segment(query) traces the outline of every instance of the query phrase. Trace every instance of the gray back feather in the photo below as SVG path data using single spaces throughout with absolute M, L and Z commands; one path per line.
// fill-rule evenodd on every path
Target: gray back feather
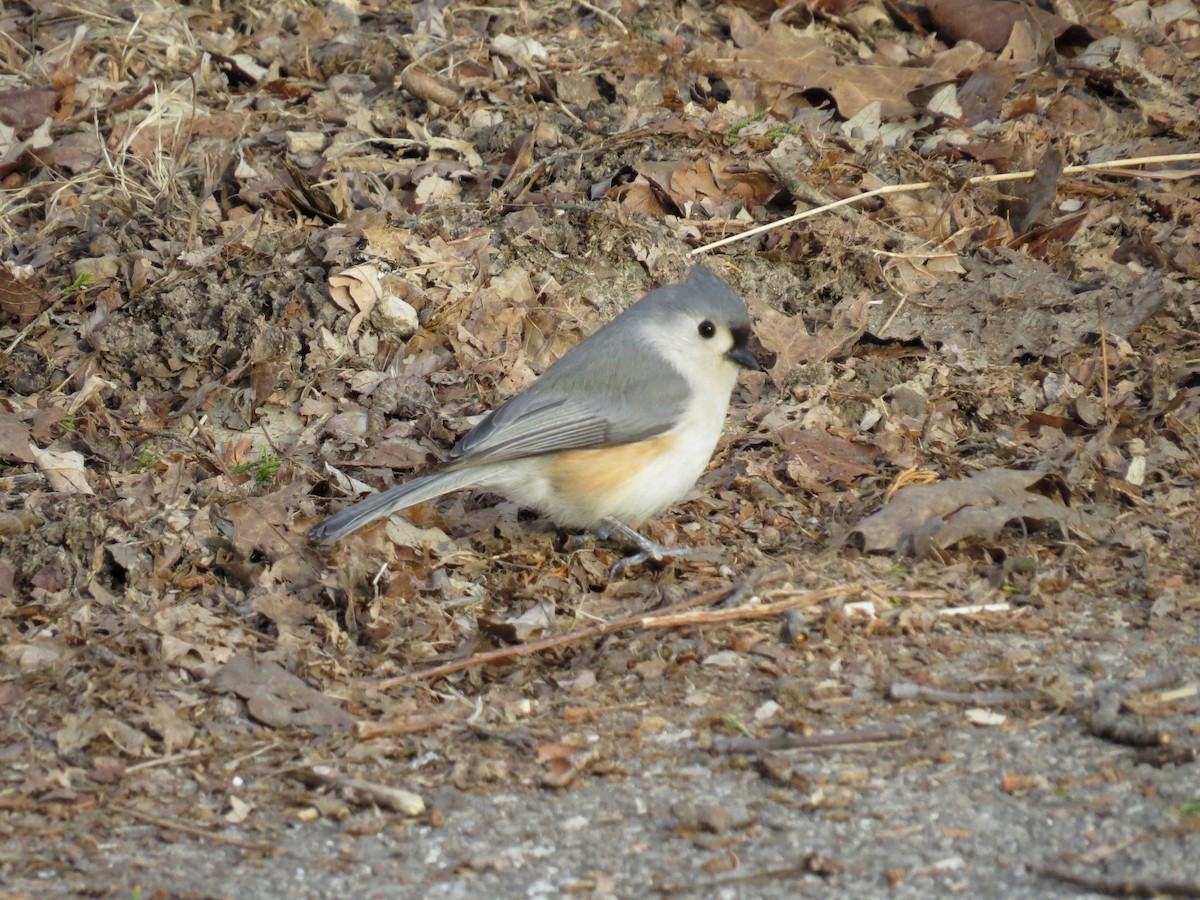
M 684 282 L 653 290 L 556 362 L 531 385 L 488 415 L 451 450 L 443 471 L 563 450 L 600 447 L 647 440 L 675 428 L 686 410 L 690 394 L 688 382 L 654 347 L 648 337 L 657 328 L 668 327 L 682 316 L 710 317 L 733 326 L 750 325 L 744 303 L 720 277 L 697 265 Z

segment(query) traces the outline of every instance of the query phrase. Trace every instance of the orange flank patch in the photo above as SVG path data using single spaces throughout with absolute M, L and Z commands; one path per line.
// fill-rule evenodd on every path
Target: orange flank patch
M 588 504 L 603 503 L 602 498 L 620 491 L 627 481 L 638 477 L 643 470 L 674 449 L 678 436 L 669 434 L 646 441 L 618 445 L 602 448 L 565 451 L 554 455 L 548 469 L 549 481 L 554 490 Z

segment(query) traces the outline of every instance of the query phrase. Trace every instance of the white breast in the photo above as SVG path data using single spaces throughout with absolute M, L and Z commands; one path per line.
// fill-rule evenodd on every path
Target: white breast
M 691 409 L 678 427 L 671 432 L 677 439 L 672 451 L 651 463 L 626 482 L 625 488 L 614 499 L 615 510 L 609 514 L 631 525 L 638 525 L 661 512 L 685 496 L 709 464 L 722 430 L 729 403 L 731 389 L 696 396 Z
M 667 453 L 639 453 L 636 445 L 575 453 L 569 465 L 551 455 L 511 461 L 493 466 L 478 483 L 523 505 L 539 510 L 564 528 L 593 528 L 609 515 L 636 527 L 678 501 L 690 490 L 709 463 L 722 430 L 737 372 L 736 366 L 719 356 L 715 365 L 703 367 L 703 374 L 689 379 L 693 400 L 675 428 L 648 443 L 670 445 Z M 597 465 L 593 478 L 566 477 L 583 470 L 593 462 Z

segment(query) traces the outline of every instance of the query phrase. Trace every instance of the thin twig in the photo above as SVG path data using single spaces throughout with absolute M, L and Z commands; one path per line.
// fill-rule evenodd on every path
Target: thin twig
M 314 765 L 309 767 L 296 769 L 293 774 L 308 785 L 324 785 L 339 788 L 375 805 L 412 817 L 419 815 L 425 811 L 425 802 L 419 795 L 404 789 L 374 782 L 370 782 L 348 776 L 327 765 Z
M 1096 304 L 1100 333 L 1102 372 L 1102 389 L 1103 407 L 1106 414 L 1110 411 L 1109 394 L 1109 371 L 1107 355 L 1107 336 L 1104 309 L 1101 299 L 1097 295 Z
M 353 732 L 355 737 L 360 740 L 415 734 L 431 730 L 452 722 L 463 722 L 475 712 L 472 707 L 424 715 L 404 716 L 376 722 L 363 720 L 355 722 Z
M 210 754 L 211 750 L 206 748 L 202 749 L 186 751 L 166 756 L 146 760 L 126 767 L 123 775 L 128 776 L 137 772 L 172 764 L 187 759 L 192 759 Z
M 1105 876 L 1070 871 L 1060 866 L 1048 865 L 1036 869 L 1038 875 L 1067 883 L 1109 896 L 1146 898 L 1157 897 L 1179 897 L 1200 898 L 1200 881 L 1180 881 L 1150 878 L 1124 878 L 1109 875 Z
M 402 684 L 433 680 L 450 674 L 500 661 L 533 655 L 570 644 L 608 635 L 620 631 L 636 627 L 649 617 L 644 613 L 637 613 L 564 634 L 502 648 L 418 671 L 404 674 L 376 682 L 364 682 L 376 690 L 386 690 Z M 736 590 L 737 586 L 731 585 L 701 594 L 664 608 L 659 614 L 669 614 L 721 601 Z
M 725 609 L 708 611 L 661 614 L 641 617 L 640 623 L 644 629 L 672 628 L 691 625 L 718 624 L 729 622 L 775 617 L 785 610 L 802 606 L 808 607 L 843 595 L 853 596 L 863 593 L 868 587 L 864 585 L 841 585 L 817 591 L 795 593 L 786 599 L 771 603 L 751 604 Z
M 30 333 L 48 322 L 50 317 L 66 300 L 70 295 L 64 293 L 55 299 L 31 321 L 23 327 L 10 344 L 0 355 L 11 356 L 13 352 Z
M 1165 732 L 1151 730 L 1136 722 L 1121 719 L 1120 714 L 1127 698 L 1134 694 L 1160 689 L 1177 683 L 1182 675 L 1174 665 L 1152 668 L 1142 677 L 1123 683 L 1114 681 L 1096 685 L 1093 698 L 1094 710 L 1084 716 L 1084 723 L 1091 734 L 1114 743 L 1137 747 L 1162 747 L 1171 744 L 1171 735 Z
M 574 0 L 577 4 L 591 11 L 614 24 L 623 34 L 628 34 L 628 29 L 622 21 L 615 15 L 601 8 L 586 0 Z
M 906 305 L 908 300 L 908 295 L 898 289 L 894 288 L 900 296 L 900 300 L 891 313 L 878 332 L 880 336 L 884 335 L 891 326 L 894 320 Z
M 738 884 L 756 884 L 771 880 L 802 878 L 813 875 L 812 865 L 806 861 L 799 864 L 749 871 L 737 871 L 700 880 L 691 880 L 665 884 L 651 889 L 654 893 L 666 897 L 678 894 L 698 894 L 711 895 L 716 894 L 715 888 Z
M 477 722 L 473 722 L 468 725 L 469 730 L 478 738 L 482 740 L 493 740 L 524 752 L 532 751 L 538 744 L 545 741 L 528 731 L 516 729 L 503 730 L 486 726 Z
M 901 590 L 885 587 L 882 592 L 874 590 L 874 585 L 867 588 L 880 597 L 889 601 L 894 601 L 898 600 L 918 602 L 923 601 L 948 601 L 952 599 L 950 594 L 945 591 Z
M 795 589 L 763 591 L 764 586 L 788 579 L 792 572 L 791 566 L 785 566 L 772 567 L 759 567 L 746 577 L 729 596 L 720 601 L 720 606 L 724 608 L 730 608 L 741 605 L 743 601 L 754 595 L 762 597 L 789 595 Z
M 895 682 L 889 686 L 889 697 L 894 700 L 905 700 L 920 699 L 930 702 L 980 706 L 993 705 L 1036 699 L 1039 694 L 1029 691 L 1016 692 L 1006 690 L 961 692 L 944 690 L 906 682 Z
M 990 603 L 988 604 L 978 604 L 959 607 L 950 607 L 942 609 L 936 611 L 936 615 L 949 617 L 958 616 L 968 616 L 986 613 L 1005 612 L 1010 612 L 1013 608 L 1009 603 Z
M 891 194 L 917 192 L 935 187 L 936 182 L 926 181 L 896 185 L 887 185 L 801 212 L 777 221 L 761 225 L 738 234 L 729 236 L 693 249 L 690 255 L 696 255 L 785 226 L 822 213 L 878 196 Z M 1117 170 L 1126 165 L 1141 166 L 1152 164 L 1200 160 L 1200 153 L 1187 153 L 1123 159 L 1065 167 L 1061 174 L 1071 174 Z M 966 180 L 967 185 L 991 184 L 1032 179 L 1036 173 L 1033 169 L 1020 172 L 978 176 Z M 1149 177 L 1154 173 L 1139 173 L 1139 177 Z
M 826 749 L 872 743 L 901 741 L 909 736 L 905 729 L 898 727 L 880 728 L 806 735 L 790 733 L 767 738 L 749 738 L 743 737 L 713 738 L 712 748 L 715 752 L 734 753 L 752 753 L 766 751 L 801 749 Z
M 118 812 L 160 828 L 177 831 L 208 839 L 220 844 L 235 846 L 263 853 L 270 853 L 273 849 L 273 845 L 226 836 L 192 825 L 147 813 L 119 803 L 109 802 L 108 807 Z

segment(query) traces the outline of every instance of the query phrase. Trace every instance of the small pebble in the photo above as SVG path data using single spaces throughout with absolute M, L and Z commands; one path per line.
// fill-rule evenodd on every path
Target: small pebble
M 398 335 L 403 338 L 411 337 L 419 328 L 418 314 L 412 305 L 406 301 L 392 294 L 384 294 L 375 305 L 370 317 L 372 324 L 381 332 Z

